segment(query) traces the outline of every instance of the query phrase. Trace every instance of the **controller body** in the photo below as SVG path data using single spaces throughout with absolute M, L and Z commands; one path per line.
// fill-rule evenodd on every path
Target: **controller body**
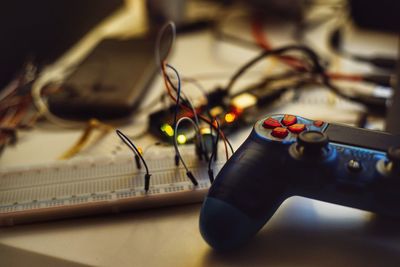
M 224 250 L 238 247 L 257 233 L 271 217 L 285 199 L 296 195 L 378 213 L 384 215 L 400 217 L 400 208 L 397 204 L 400 200 L 400 138 L 390 134 L 319 121 L 315 121 L 292 115 L 272 115 L 258 121 L 247 139 L 222 168 L 211 187 L 202 207 L 200 217 L 200 230 L 203 237 L 216 250 Z

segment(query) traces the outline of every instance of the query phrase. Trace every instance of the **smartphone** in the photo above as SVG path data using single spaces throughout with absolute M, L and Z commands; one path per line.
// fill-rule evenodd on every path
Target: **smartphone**
M 150 38 L 138 38 L 125 40 L 111 39 L 106 39 L 100 42 L 75 70 L 48 98 L 48 103 L 50 111 L 56 115 L 65 118 L 86 120 L 90 118 L 105 119 L 119 119 L 131 115 L 139 105 L 154 77 L 157 70 L 157 65 L 154 58 L 154 39 Z

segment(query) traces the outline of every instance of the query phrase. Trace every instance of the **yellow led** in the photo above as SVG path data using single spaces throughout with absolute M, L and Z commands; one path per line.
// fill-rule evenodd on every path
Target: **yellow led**
M 211 134 L 211 130 L 210 127 L 202 127 L 204 128 L 200 128 L 200 132 L 202 135 Z
M 162 131 L 167 135 L 171 137 L 174 135 L 174 129 L 168 124 L 163 124 L 161 127 L 161 131 Z
M 187 140 L 186 136 L 182 134 L 181 134 L 177 136 L 177 142 L 180 144 L 185 144 Z
M 226 114 L 225 115 L 225 120 L 227 123 L 231 123 L 235 120 L 236 116 L 236 115 L 232 113 L 228 113 Z

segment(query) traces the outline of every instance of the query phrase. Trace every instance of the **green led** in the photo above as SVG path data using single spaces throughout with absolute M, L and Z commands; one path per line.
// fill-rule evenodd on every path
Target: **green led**
M 174 131 L 172 127 L 173 126 L 171 126 L 168 124 L 163 124 L 160 129 L 161 129 L 162 133 L 163 132 L 170 137 L 172 137 L 174 135 Z
M 177 142 L 180 144 L 185 144 L 187 141 L 187 139 L 185 135 L 181 134 L 177 136 Z

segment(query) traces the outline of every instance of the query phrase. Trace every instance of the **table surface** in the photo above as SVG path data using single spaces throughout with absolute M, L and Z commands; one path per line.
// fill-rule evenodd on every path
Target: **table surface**
M 128 213 L 26 225 L 0 229 L 0 258 L 1 266 L 50 266 L 85 266 L 89 265 L 102 266 L 400 266 L 400 230 L 397 226 L 398 222 L 377 217 L 370 213 L 358 210 L 298 197 L 292 197 L 285 202 L 269 222 L 247 245 L 236 251 L 225 253 L 216 253 L 203 240 L 199 232 L 198 221 L 200 204 L 196 204 L 132 212 Z M 171 63 L 187 76 L 203 73 L 218 74 L 221 78 L 205 81 L 206 87 L 225 82 L 228 76 L 247 59 L 256 54 L 256 51 L 250 51 L 227 44 L 217 44 L 210 32 L 202 32 L 178 37 Z M 0 166 L 18 166 L 52 161 L 70 146 L 82 132 L 78 130 L 66 130 L 42 125 L 31 132 L 22 134 L 19 142 L 15 147 L 7 148 L 0 161 Z M 341 109 L 324 104 L 312 106 L 306 103 L 275 107 L 271 112 L 298 114 L 309 118 L 324 117 L 328 120 L 349 121 L 353 120 L 360 109 L 356 106 L 348 105 Z M 88 151 L 80 156 L 89 156 L 93 154 L 109 154 L 114 147 L 114 139 L 110 137 L 105 139 L 101 145 Z M 396 51 L 396 43 L 391 35 L 380 34 L 379 47 L 385 51 Z M 134 119 L 126 129 L 134 131 L 147 118 L 145 114 Z M 160 78 L 157 78 L 146 101 L 150 101 L 162 87 Z M 251 128 L 247 128 L 233 138 L 236 148 L 246 137 Z M 360 50 L 367 51 L 366 42 L 359 41 Z M 155 140 L 149 137 L 143 139 L 142 143 L 150 143 Z M 38 150 L 42 152 L 40 157 L 35 156 Z M 243 82 L 251 80 L 251 74 Z M 319 97 L 317 93 L 311 97 Z

